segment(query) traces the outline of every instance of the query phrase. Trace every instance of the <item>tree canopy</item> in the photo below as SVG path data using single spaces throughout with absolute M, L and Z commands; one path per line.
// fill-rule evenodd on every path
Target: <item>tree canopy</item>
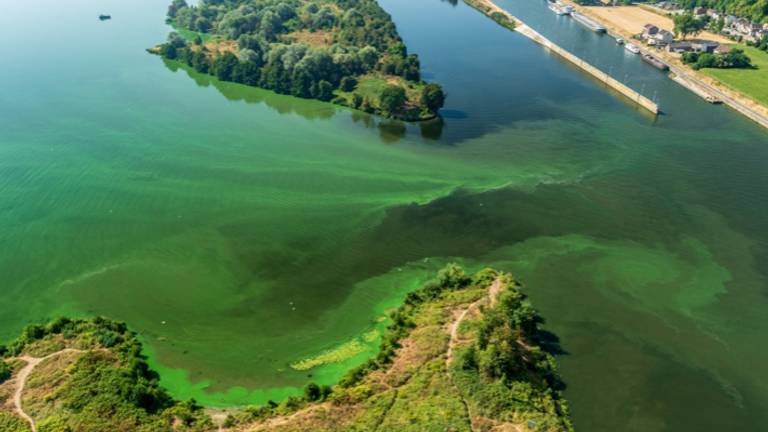
M 168 9 L 168 19 L 179 31 L 171 34 L 167 42 L 158 47 L 157 52 L 170 59 L 183 62 L 203 73 L 209 73 L 222 80 L 263 87 L 280 93 L 326 101 L 335 100 L 359 109 L 363 104 L 361 95 L 355 93 L 357 84 L 367 77 L 398 77 L 387 81 L 403 88 L 403 92 L 384 96 L 387 106 L 378 106 L 374 111 L 398 115 L 406 103 L 432 116 L 442 105 L 445 97 L 439 85 L 431 84 L 421 92 L 415 90 L 411 101 L 404 87 L 423 88 L 426 84 L 421 81 L 421 65 L 418 56 L 409 52 L 398 34 L 390 16 L 373 0 L 327 0 L 317 3 L 310 0 L 203 0 L 197 5 L 189 5 L 183 0 L 173 0 Z M 334 98 L 338 92 L 353 93 L 347 96 Z M 368 105 L 376 98 L 369 98 Z

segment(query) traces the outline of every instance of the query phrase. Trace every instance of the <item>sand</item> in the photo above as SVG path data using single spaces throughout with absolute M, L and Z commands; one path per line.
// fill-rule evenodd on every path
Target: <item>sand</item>
M 611 27 L 617 28 L 624 32 L 635 34 L 641 33 L 645 24 L 653 24 L 659 28 L 673 32 L 674 26 L 672 19 L 637 6 L 623 6 L 611 7 L 591 6 L 582 8 Z M 722 36 L 705 31 L 697 35 L 696 38 L 717 41 L 723 43 L 732 43 L 734 42 Z

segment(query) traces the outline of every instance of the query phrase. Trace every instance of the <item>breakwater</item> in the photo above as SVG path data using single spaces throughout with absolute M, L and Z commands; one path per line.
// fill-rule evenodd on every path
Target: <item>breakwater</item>
M 556 44 L 531 28 L 508 12 L 489 0 L 465 0 L 466 3 L 498 22 L 509 22 L 513 24 L 505 26 L 511 28 L 573 64 L 582 70 L 655 115 L 660 112 L 658 105 L 654 102 L 628 86 Z

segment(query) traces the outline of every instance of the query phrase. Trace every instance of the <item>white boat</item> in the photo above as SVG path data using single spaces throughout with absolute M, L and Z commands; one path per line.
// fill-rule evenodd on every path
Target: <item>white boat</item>
M 616 43 L 620 45 L 623 45 L 625 42 L 623 38 L 619 37 L 616 38 Z
M 630 52 L 634 54 L 638 54 L 640 53 L 640 49 L 636 46 L 633 44 L 630 43 L 625 45 L 625 49 Z
M 569 13 L 565 11 L 564 7 L 557 3 L 551 2 L 550 2 L 548 8 L 549 6 L 549 9 L 556 13 L 558 15 L 565 15 Z

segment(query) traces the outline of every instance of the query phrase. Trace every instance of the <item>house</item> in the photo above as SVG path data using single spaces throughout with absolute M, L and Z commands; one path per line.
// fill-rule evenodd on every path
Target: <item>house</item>
M 719 43 L 714 41 L 700 40 L 691 41 L 691 45 L 692 51 L 702 53 L 713 53 L 720 45 Z
M 727 15 L 724 20 L 726 26 L 731 27 L 738 21 L 738 17 L 737 17 L 733 15 Z
M 657 26 L 650 24 L 646 24 L 643 28 L 642 37 L 645 39 L 649 39 L 655 35 L 659 32 L 659 28 Z
M 674 35 L 670 32 L 662 29 L 651 38 L 656 42 L 655 45 L 668 45 L 674 41 Z
M 706 14 L 706 15 L 710 17 L 714 20 L 718 20 L 721 16 L 721 14 L 717 11 L 713 9 L 707 9 Z
M 707 13 L 707 9 L 703 7 L 697 7 L 693 9 L 693 14 L 697 17 L 701 17 L 706 15 Z
M 683 53 L 692 51 L 692 46 L 691 42 L 683 41 L 679 42 L 672 42 L 667 46 L 667 50 L 672 53 L 682 54 Z
M 691 41 L 687 41 L 673 42 L 668 45 L 667 49 L 669 52 L 681 54 L 686 52 L 709 53 L 713 53 L 720 45 L 718 42 L 702 40 L 693 40 Z
M 730 46 L 726 45 L 719 45 L 714 51 L 715 54 L 726 54 L 730 53 L 732 49 Z

